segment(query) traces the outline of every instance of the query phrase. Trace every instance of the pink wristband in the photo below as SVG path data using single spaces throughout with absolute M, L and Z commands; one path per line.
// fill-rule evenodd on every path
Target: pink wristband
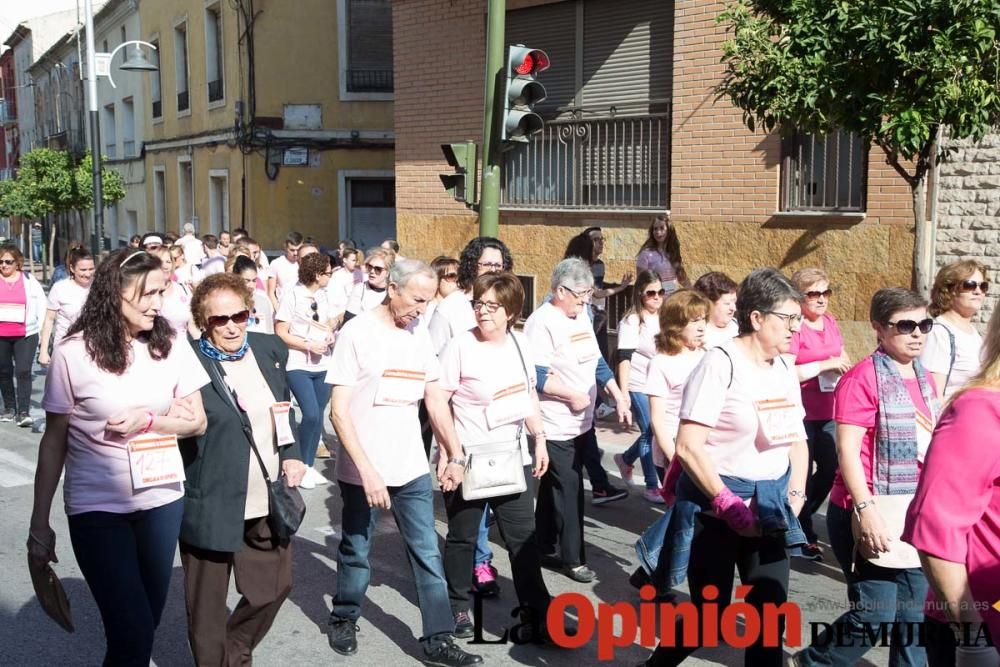
M 154 412 L 148 412 L 147 415 L 148 417 L 146 425 L 142 432 L 144 433 L 148 433 L 153 425 L 154 417 Z

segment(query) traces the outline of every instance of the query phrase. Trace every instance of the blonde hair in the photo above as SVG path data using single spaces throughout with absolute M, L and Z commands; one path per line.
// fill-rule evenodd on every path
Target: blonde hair
M 248 246 L 237 246 L 232 250 L 225 263 L 224 268 L 225 272 L 230 273 L 232 270 L 238 256 L 244 256 L 252 260 L 252 254 Z M 260 262 L 255 262 L 259 269 L 260 267 Z
M 387 270 L 391 269 L 396 260 L 396 256 L 394 252 L 380 247 L 375 247 L 366 251 L 364 261 L 366 261 L 374 257 L 381 257 L 385 263 Z
M 826 273 L 823 269 L 816 267 L 809 267 L 797 270 L 791 277 L 791 281 L 795 288 L 801 292 L 805 292 L 807 288 L 821 281 L 829 283 L 829 279 Z

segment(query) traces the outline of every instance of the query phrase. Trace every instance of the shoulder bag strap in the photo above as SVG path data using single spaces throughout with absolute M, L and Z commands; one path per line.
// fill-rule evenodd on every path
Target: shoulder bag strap
M 729 381 L 727 385 L 727 390 L 731 388 L 734 378 L 734 363 L 731 356 L 723 347 L 720 346 L 715 348 L 724 354 L 727 358 L 729 362 L 730 368 L 730 376 Z
M 522 368 L 526 379 L 526 386 L 530 391 L 531 381 L 523 354 L 513 331 L 511 331 L 510 334 L 522 364 Z M 520 441 L 524 426 L 524 421 L 523 419 L 519 428 L 517 437 L 518 443 Z
M 231 406 L 236 412 L 240 419 L 243 431 L 248 440 L 261 469 L 265 482 L 270 486 L 272 482 L 269 474 L 255 443 L 252 432 L 252 429 L 242 411 L 237 404 L 228 385 L 225 381 L 224 375 L 219 368 L 219 362 L 212 360 L 209 365 L 209 370 L 216 380 L 218 380 L 224 388 L 223 393 Z

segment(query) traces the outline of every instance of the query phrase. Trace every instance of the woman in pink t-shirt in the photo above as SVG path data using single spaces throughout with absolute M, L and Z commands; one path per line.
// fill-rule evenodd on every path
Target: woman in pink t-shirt
M 906 499 L 916 491 L 920 468 L 939 411 L 933 380 L 918 360 L 933 322 L 927 315 L 927 302 L 918 294 L 905 288 L 883 288 L 871 298 L 870 319 L 880 346 L 841 377 L 835 393 L 834 415 L 837 425 L 837 447 L 839 463 L 827 511 L 827 525 L 831 546 L 848 583 L 848 595 L 853 604 L 811 646 L 796 655 L 799 665 L 855 665 L 872 647 L 865 634 L 882 623 L 894 628 L 889 634 L 916 632 L 923 619 L 923 603 L 927 593 L 927 581 L 918 563 L 906 568 L 905 547 L 897 541 L 904 525 L 892 521 L 890 497 Z M 925 659 L 925 649 L 916 642 L 902 643 L 893 638 L 892 651 L 904 665 L 921 665 Z M 892 552 L 901 561 L 884 566 L 875 562 L 881 554 Z
M 734 318 L 736 310 L 737 284 L 728 276 L 721 272 L 711 272 L 701 275 L 694 284 L 694 288 L 706 296 L 711 302 L 711 307 L 708 314 L 703 346 L 708 349 L 727 343 L 739 334 L 738 325 Z
M 3 398 L 4 408 L 0 415 L 0 421 L 15 421 L 19 426 L 28 427 L 33 424 L 29 413 L 32 387 L 32 366 L 38 343 L 38 335 L 45 312 L 45 294 L 39 282 L 28 272 L 22 271 L 24 258 L 16 246 L 6 243 L 0 247 L 0 394 Z
M 850 368 L 850 361 L 845 352 L 843 340 L 835 318 L 828 311 L 829 299 L 832 294 L 827 275 L 821 268 L 805 268 L 794 272 L 791 281 L 806 297 L 802 304 L 803 326 L 793 336 L 789 354 L 795 357 L 796 370 L 800 381 L 809 454 L 806 489 L 807 500 L 798 518 L 809 542 L 793 555 L 813 560 L 822 560 L 822 553 L 812 522 L 812 516 L 821 506 L 829 493 L 837 466 L 835 423 L 833 419 L 834 389 L 840 376 Z
M 29 564 L 38 569 L 55 560 L 55 533 L 50 526 L 51 504 L 65 466 L 64 494 L 73 553 L 101 612 L 107 642 L 106 665 L 148 665 L 154 637 L 167 596 L 183 511 L 183 465 L 176 438 L 204 434 L 206 422 L 199 389 L 210 381 L 187 341 L 177 337 L 159 313 L 165 281 L 159 258 L 147 252 L 125 248 L 108 256 L 96 272 L 90 295 L 80 315 L 52 356 L 43 403 L 47 425 L 39 449 L 34 502 L 28 538 Z M 158 458 L 139 450 L 162 452 Z
M 915 497 L 910 506 L 902 538 L 919 550 L 923 568 L 934 594 L 924 627 L 939 631 L 939 636 L 950 639 L 950 631 L 944 622 L 969 624 L 971 639 L 975 640 L 984 621 L 995 644 L 1000 640 L 1000 614 L 992 607 L 1000 598 L 1000 422 L 1000 310 L 994 310 L 987 332 L 981 369 L 965 386 L 953 395 L 933 435 Z M 958 646 L 957 653 L 963 665 L 1000 665 L 1000 655 L 995 647 L 983 646 L 981 635 L 975 645 Z M 928 664 L 932 667 L 957 664 L 955 643 L 945 639 L 928 648 Z
M 681 255 L 680 241 L 675 228 L 664 216 L 657 216 L 650 226 L 648 236 L 636 258 L 636 273 L 646 270 L 651 270 L 659 276 L 667 295 L 680 287 L 691 287 L 684 267 Z

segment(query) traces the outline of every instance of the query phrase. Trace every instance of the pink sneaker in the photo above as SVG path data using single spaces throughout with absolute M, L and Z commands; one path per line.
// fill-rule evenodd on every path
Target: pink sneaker
M 628 485 L 632 483 L 634 466 L 626 463 L 622 453 L 613 455 L 613 459 L 619 470 L 623 482 Z
M 474 578 L 473 587 L 479 594 L 485 597 L 495 597 L 499 592 L 499 586 L 496 580 L 496 572 L 489 561 L 474 566 Z
M 644 499 L 649 502 L 653 504 L 665 504 L 665 500 L 662 495 L 660 489 L 646 489 L 643 495 Z

